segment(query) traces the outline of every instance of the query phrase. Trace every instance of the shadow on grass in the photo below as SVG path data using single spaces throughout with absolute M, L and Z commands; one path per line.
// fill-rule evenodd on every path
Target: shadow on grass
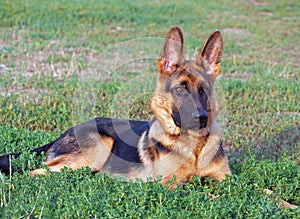
M 253 150 L 254 155 L 255 155 L 260 159 L 268 159 L 272 161 L 276 161 L 282 157 L 284 155 L 291 156 L 293 160 L 294 159 L 299 159 L 300 151 L 299 147 L 300 145 L 299 139 L 300 137 L 300 126 L 298 125 L 294 125 L 296 126 L 291 126 L 290 128 L 278 133 L 276 133 L 268 138 L 257 142 L 256 146 Z
M 259 139 L 248 146 L 242 147 L 240 148 L 230 149 L 229 156 L 229 160 L 233 165 L 242 162 L 246 158 L 251 156 L 255 156 L 259 160 L 269 160 L 275 162 L 279 160 L 283 156 L 287 156 L 291 157 L 291 160 L 296 160 L 300 166 L 300 140 L 299 142 L 300 134 L 300 125 L 295 125 L 283 131 L 278 133 L 274 133 L 274 134 L 265 139 Z

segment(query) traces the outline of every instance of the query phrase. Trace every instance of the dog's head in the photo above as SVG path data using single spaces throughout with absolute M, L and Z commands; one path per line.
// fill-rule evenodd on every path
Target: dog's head
M 216 110 L 216 100 L 214 96 L 213 87 L 215 80 L 220 71 L 220 64 L 222 55 L 223 47 L 222 35 L 219 31 L 215 31 L 209 36 L 195 60 L 185 60 L 184 56 L 183 45 L 184 41 L 182 31 L 178 26 L 173 26 L 167 34 L 161 52 L 160 57 L 157 62 L 159 76 L 157 86 L 154 97 L 152 99 L 152 110 L 161 123 L 167 122 L 162 120 L 172 119 L 175 125 L 181 129 L 194 130 L 198 130 L 210 127 Z M 160 99 L 160 104 L 157 104 L 157 99 Z

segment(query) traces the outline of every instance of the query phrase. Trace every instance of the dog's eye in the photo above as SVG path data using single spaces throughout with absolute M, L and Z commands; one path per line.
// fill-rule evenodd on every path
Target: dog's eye
M 178 87 L 175 88 L 176 92 L 178 93 L 182 93 L 183 92 L 183 88 L 178 86 Z
M 199 94 L 204 94 L 205 92 L 205 91 L 202 86 L 199 90 Z
M 188 91 L 187 84 L 186 82 L 183 82 L 179 84 L 174 88 L 176 92 L 176 93 L 181 94 L 186 94 L 186 91 Z
M 205 87 L 201 87 L 199 90 L 200 95 L 201 94 L 204 94 L 208 92 L 208 89 Z
M 209 87 L 205 84 L 201 84 L 201 88 L 199 90 L 200 95 L 201 94 L 208 93 L 209 91 Z

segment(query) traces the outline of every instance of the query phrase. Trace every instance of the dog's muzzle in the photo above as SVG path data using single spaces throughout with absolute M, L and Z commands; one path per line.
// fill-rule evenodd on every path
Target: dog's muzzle
M 172 116 L 175 125 L 181 128 L 192 130 L 199 130 L 207 127 L 208 119 L 208 113 L 204 110 L 200 111 L 194 111 L 188 115 L 184 116 L 185 115 L 181 115 L 177 112 L 173 113 Z

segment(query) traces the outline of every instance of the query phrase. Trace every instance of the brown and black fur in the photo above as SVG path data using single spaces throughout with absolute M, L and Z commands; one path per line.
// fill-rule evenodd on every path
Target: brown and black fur
M 183 35 L 181 29 L 175 26 L 170 29 L 163 44 L 160 56 L 157 62 L 158 72 L 157 86 L 151 101 L 151 107 L 154 117 L 150 122 L 138 121 L 130 121 L 99 117 L 85 123 L 72 127 L 54 141 L 42 147 L 31 151 L 39 153 L 43 151 L 47 151 L 47 159 L 45 163 L 51 171 L 58 171 L 65 166 L 75 170 L 79 168 L 89 166 L 94 172 L 103 171 L 116 175 L 124 175 L 129 179 L 154 179 L 161 176 L 163 185 L 168 183 L 176 175 L 175 184 L 182 184 L 191 180 L 194 176 L 211 177 L 219 181 L 225 179 L 226 174 L 230 175 L 231 173 L 222 145 L 222 134 L 215 120 L 218 109 L 213 87 L 216 78 L 220 71 L 220 65 L 223 47 L 222 37 L 219 31 L 213 32 L 207 40 L 198 56 L 195 60 L 185 60 L 183 48 Z M 10 158 L 19 155 L 5 155 L 0 158 L 0 169 L 8 173 L 14 170 L 14 167 L 10 168 Z M 46 169 L 37 169 L 30 172 L 30 175 L 46 174 Z

